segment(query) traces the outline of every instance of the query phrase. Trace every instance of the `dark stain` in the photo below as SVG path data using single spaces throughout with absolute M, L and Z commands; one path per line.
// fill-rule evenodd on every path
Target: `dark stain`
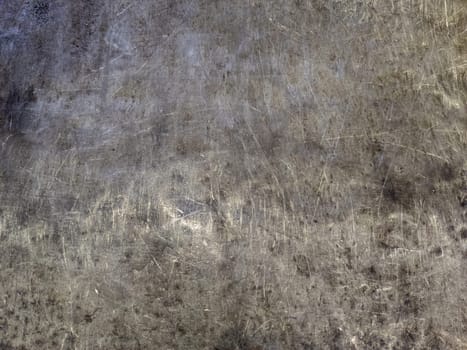
M 314 269 L 313 265 L 311 261 L 307 256 L 300 254 L 293 256 L 293 260 L 296 266 L 297 272 L 301 275 L 305 276 L 306 277 L 310 277 Z
M 443 251 L 441 247 L 436 247 L 434 248 L 430 251 L 431 255 L 438 257 L 441 257 L 443 255 Z
M 381 336 L 380 335 L 375 333 L 376 332 L 366 332 L 363 337 L 363 340 L 366 346 L 367 346 L 366 349 L 382 349 L 386 348 L 387 343 L 385 339 Z
M 352 251 L 350 247 L 346 247 L 344 253 L 344 255 L 346 259 L 346 266 L 348 269 L 352 269 L 353 268 L 352 263 L 353 256 Z
M 154 257 L 159 257 L 163 255 L 166 249 L 170 248 L 174 248 L 171 242 L 165 239 L 156 237 L 146 241 L 146 244 L 150 254 Z
M 450 182 L 454 181 L 458 176 L 458 166 L 456 163 L 444 162 L 433 160 L 426 164 L 425 176 L 432 181 L 433 181 L 440 182 L 438 181 Z
M 93 312 L 85 314 L 83 318 L 86 323 L 92 323 L 95 318 L 98 311 L 102 309 L 100 308 L 96 308 Z
M 382 180 L 382 194 L 387 203 L 399 205 L 407 209 L 413 205 L 416 193 L 416 189 L 414 183 L 402 177 L 399 177 L 395 175 L 389 175 L 388 177 Z
M 0 260 L 0 264 L 6 267 L 11 268 L 16 268 L 17 266 L 30 260 L 30 251 L 22 246 L 15 244 L 8 245 L 4 245 L 0 250 L 1 256 Z
M 49 5 L 48 1 L 38 0 L 34 2 L 33 6 L 33 10 L 34 18 L 40 23 L 44 23 L 48 22 L 49 18 Z
M 464 195 L 462 194 L 458 196 L 460 206 L 464 208 L 467 207 L 467 195 Z
M 108 19 L 105 12 L 102 11 L 102 5 L 98 2 L 87 0 L 70 2 L 69 15 L 70 26 L 66 38 L 69 40 L 66 49 L 71 56 L 71 65 L 79 71 L 84 68 L 97 68 L 96 64 L 102 64 L 107 48 L 105 48 L 104 38 L 108 27 Z M 99 36 L 99 46 L 93 54 L 91 58 L 92 62 L 88 61 L 84 61 L 89 56 L 89 52 L 93 50 L 92 43 L 94 38 Z
M 415 272 L 406 264 L 401 264 L 398 270 L 398 284 L 397 288 L 399 293 L 399 300 L 398 317 L 403 319 L 409 317 L 415 317 L 420 314 L 424 307 L 423 306 L 422 299 L 417 295 L 412 292 L 413 288 L 412 280 Z
M 235 349 L 242 350 L 264 350 L 264 348 L 260 345 L 255 342 L 251 338 L 247 336 L 243 330 L 239 327 L 233 327 L 233 328 L 226 330 L 222 335 L 217 345 L 214 346 L 213 350 L 231 350 Z
M 0 350 L 25 350 L 27 349 L 23 346 L 15 347 L 9 342 L 5 342 L 2 340 L 0 340 Z
M 37 101 L 37 97 L 36 97 L 34 88 L 31 84 L 26 90 L 22 90 L 16 87 L 11 88 L 7 98 L 2 109 L 2 113 L 0 115 L 0 121 L 2 125 L 2 129 L 14 134 L 18 134 L 27 127 L 33 116 L 29 109 L 33 103 Z
M 451 164 L 447 163 L 444 163 L 440 168 L 439 172 L 440 174 L 441 179 L 445 181 L 451 181 L 455 179 L 456 177 L 456 171 L 455 167 Z
M 418 330 L 416 326 L 410 326 L 405 328 L 401 335 L 402 344 L 401 349 L 405 349 L 409 350 L 414 348 L 417 342 L 418 338 Z
M 26 227 L 29 222 L 30 218 L 35 217 L 37 213 L 34 207 L 32 207 L 28 205 L 28 206 L 20 210 L 16 211 L 15 215 L 18 227 Z
M 99 36 L 99 43 L 95 61 L 94 66 L 95 70 L 96 69 L 104 65 L 104 61 L 108 52 L 107 45 L 105 39 L 106 34 L 107 34 L 109 26 L 109 17 L 107 11 L 104 11 L 102 16 L 100 25 L 99 26 L 97 35 Z
M 369 267 L 365 267 L 362 271 L 363 274 L 368 280 L 377 281 L 382 279 L 382 274 L 380 270 L 381 269 L 374 265 L 370 265 Z

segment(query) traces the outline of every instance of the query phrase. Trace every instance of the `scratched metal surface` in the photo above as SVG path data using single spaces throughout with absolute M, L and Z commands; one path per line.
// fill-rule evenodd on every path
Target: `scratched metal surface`
M 213 350 L 348 349 L 463 349 L 467 347 L 466 301 L 467 216 L 465 25 L 466 11 L 462 0 L 387 1 L 291 0 L 253 1 L 186 0 L 0 1 L 0 349 L 208 349 Z

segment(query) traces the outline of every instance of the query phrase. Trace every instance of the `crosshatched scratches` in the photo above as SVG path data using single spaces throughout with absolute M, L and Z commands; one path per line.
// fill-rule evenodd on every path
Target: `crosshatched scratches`
M 378 349 L 462 349 L 466 347 L 465 271 L 467 209 L 465 27 L 467 13 L 462 0 L 387 1 L 383 0 L 275 0 L 265 1 L 159 0 L 49 1 L 0 1 L 0 349 L 166 349 L 241 350 Z

